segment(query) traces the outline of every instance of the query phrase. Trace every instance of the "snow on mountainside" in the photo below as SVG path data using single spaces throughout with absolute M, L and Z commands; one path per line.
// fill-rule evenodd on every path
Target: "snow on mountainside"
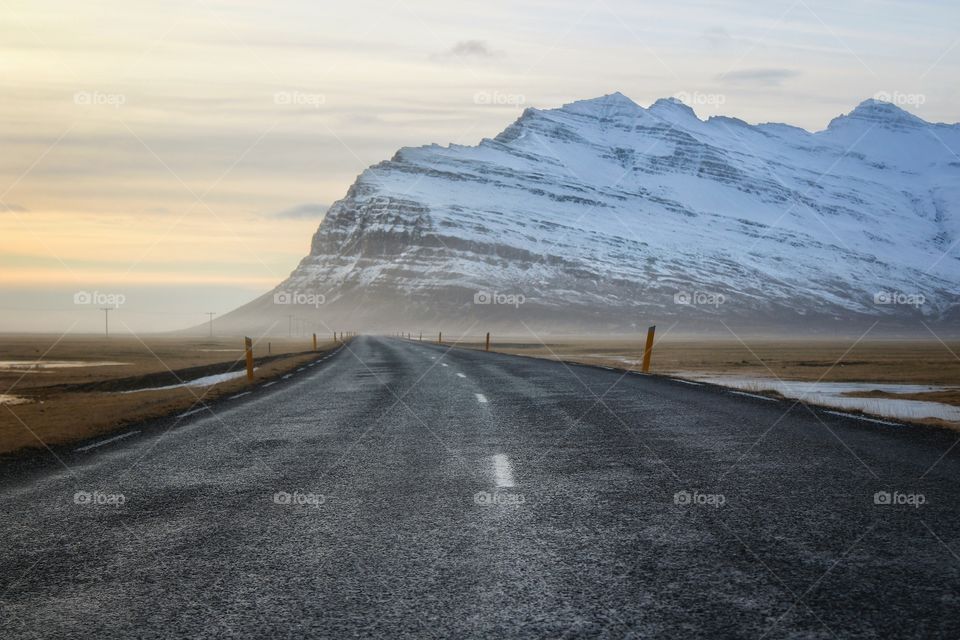
M 930 124 L 888 103 L 868 100 L 817 133 L 781 124 L 751 125 L 729 116 L 702 119 L 677 99 L 662 99 L 645 109 L 618 93 L 547 110 L 529 109 L 502 133 L 475 146 L 429 146 L 400 149 L 393 158 L 364 170 L 343 199 L 333 204 L 313 238 L 311 250 L 290 277 L 272 292 L 223 318 L 221 324 L 263 329 L 292 313 L 318 327 L 382 329 L 447 326 L 451 331 L 492 326 L 546 330 L 624 330 L 654 322 L 685 321 L 687 328 L 710 328 L 725 322 L 774 330 L 794 327 L 869 326 L 876 317 L 903 328 L 942 325 L 960 317 L 957 295 L 960 281 L 960 125 Z

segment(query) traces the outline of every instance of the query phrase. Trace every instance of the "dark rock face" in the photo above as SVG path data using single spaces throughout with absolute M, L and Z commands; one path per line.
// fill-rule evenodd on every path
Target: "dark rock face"
M 687 330 L 724 330 L 725 324 L 773 332 L 868 327 L 878 318 L 900 331 L 945 324 L 958 315 L 960 216 L 960 175 L 952 149 L 960 154 L 960 127 L 927 123 L 890 105 L 868 101 L 818 134 L 783 125 L 751 125 L 723 116 L 703 121 L 676 100 L 662 100 L 644 110 L 619 93 L 546 111 L 529 109 L 500 135 L 474 146 L 402 148 L 392 159 L 369 168 L 330 210 L 313 238 L 310 253 L 277 289 L 219 320 L 227 329 L 286 332 L 288 314 L 321 332 L 344 329 L 379 330 L 449 327 L 449 331 L 630 331 L 645 324 L 681 322 Z

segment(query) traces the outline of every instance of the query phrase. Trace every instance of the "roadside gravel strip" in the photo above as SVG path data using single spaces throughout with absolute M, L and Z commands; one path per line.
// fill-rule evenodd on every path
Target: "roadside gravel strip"
M 960 633 L 960 447 L 951 431 L 873 423 L 764 397 L 752 398 L 709 385 L 395 339 L 362 337 L 289 377 L 222 400 L 195 415 L 133 427 L 130 432 L 49 452 L 41 462 L 9 462 L 0 479 L 0 638 L 354 637 L 567 637 L 791 638 L 958 637 Z

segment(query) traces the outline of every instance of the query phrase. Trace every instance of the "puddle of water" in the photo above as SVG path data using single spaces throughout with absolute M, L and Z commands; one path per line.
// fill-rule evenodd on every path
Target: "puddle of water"
M 102 361 L 62 361 L 54 360 L 32 361 L 0 360 L 0 371 L 38 371 L 54 369 L 61 369 L 104 366 L 112 366 L 125 365 L 130 364 L 124 362 Z
M 787 381 L 756 377 L 714 376 L 692 373 L 680 374 L 687 378 L 747 391 L 773 390 L 791 399 L 799 399 L 810 403 L 851 410 L 858 410 L 873 414 L 894 418 L 907 419 L 937 418 L 950 421 L 960 422 L 960 407 L 935 402 L 889 398 L 869 398 L 847 397 L 842 394 L 851 392 L 876 391 L 908 394 L 948 390 L 950 387 L 923 385 L 877 383 L 854 383 Z
M 125 391 L 119 392 L 125 394 L 173 389 L 191 387 L 202 387 L 209 386 L 246 376 L 246 370 L 211 375 L 202 377 L 176 384 L 158 387 L 145 388 Z
M 14 405 L 28 403 L 31 401 L 29 399 L 9 394 L 0 394 L 0 405 Z

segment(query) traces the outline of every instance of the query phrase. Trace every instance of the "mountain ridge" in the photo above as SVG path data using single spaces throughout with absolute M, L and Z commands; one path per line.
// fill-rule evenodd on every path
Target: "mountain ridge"
M 473 145 L 405 147 L 361 173 L 343 198 L 332 205 L 312 240 L 310 253 L 276 290 L 221 318 L 221 324 L 260 328 L 296 310 L 316 326 L 390 329 L 397 324 L 467 326 L 476 323 L 512 328 L 629 330 L 646 322 L 677 320 L 704 330 L 724 325 L 791 328 L 819 321 L 826 330 L 839 324 L 854 328 L 881 319 L 900 328 L 948 324 L 956 318 L 960 260 L 948 254 L 960 239 L 959 126 L 929 123 L 889 103 L 868 99 L 818 132 L 776 123 L 751 124 L 721 115 L 701 120 L 693 109 L 674 98 L 659 99 L 646 109 L 618 92 L 549 109 L 528 108 L 499 134 Z M 312 307 L 274 301 L 275 294 L 306 292 L 324 299 Z M 473 296 L 496 293 L 523 297 L 521 304 L 475 301 Z M 715 304 L 699 304 L 696 293 Z

